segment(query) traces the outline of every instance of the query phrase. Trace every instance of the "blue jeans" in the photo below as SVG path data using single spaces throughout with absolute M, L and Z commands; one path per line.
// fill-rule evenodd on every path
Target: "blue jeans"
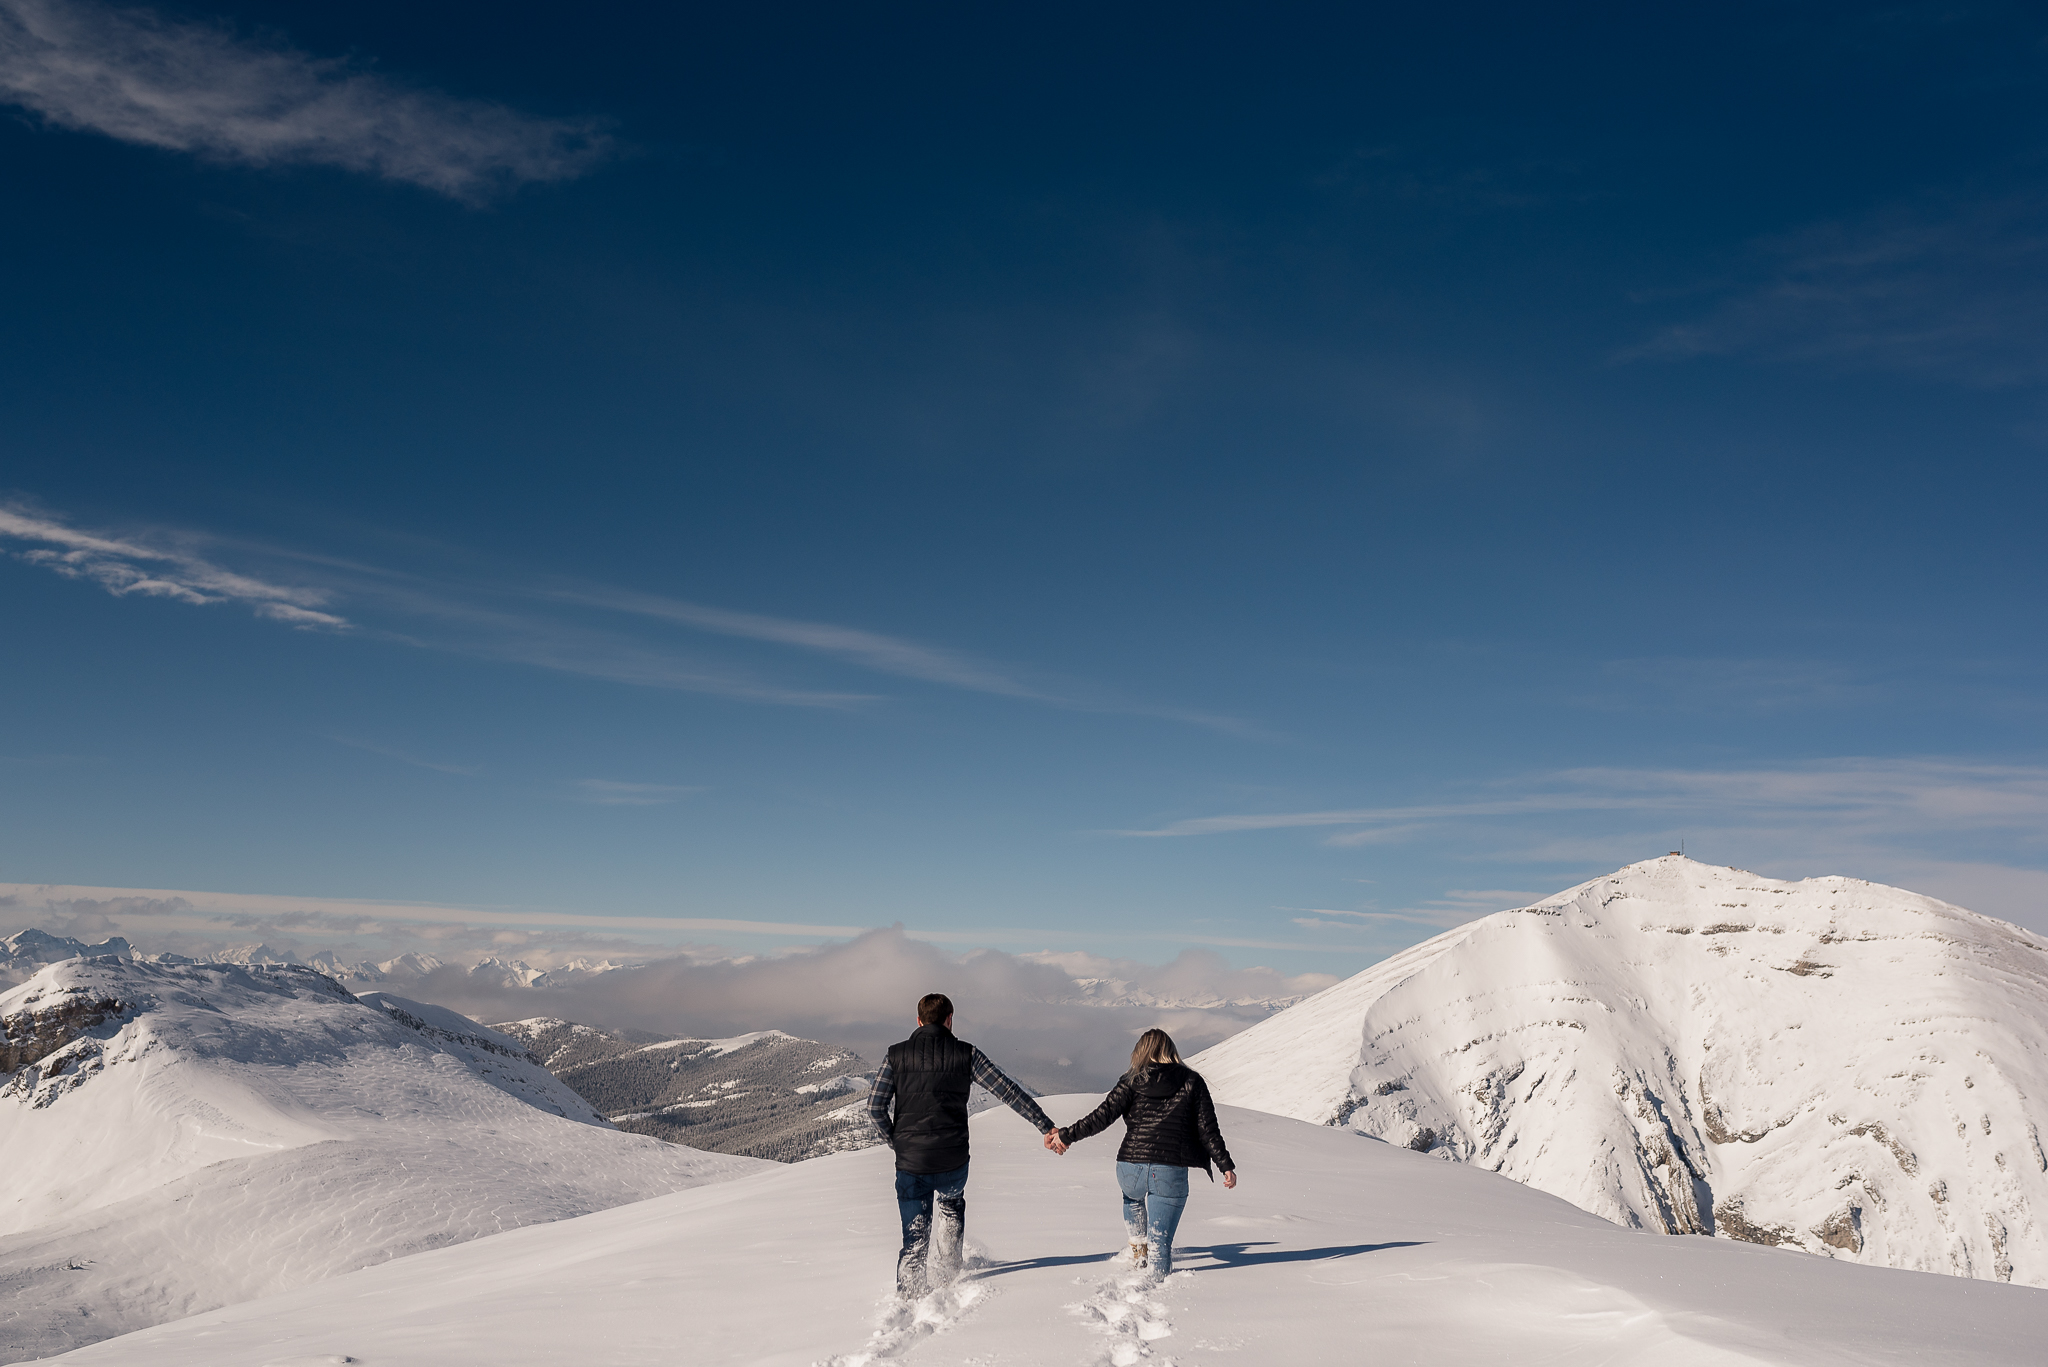
M 1171 1273 L 1173 1239 L 1188 1198 L 1189 1176 L 1187 1167 L 1116 1162 L 1116 1177 L 1123 1196 L 1124 1219 L 1131 1241 L 1149 1243 L 1149 1265 L 1160 1278 Z
M 917 1299 L 931 1287 L 949 1283 L 960 1271 L 966 1206 L 964 1192 L 969 1170 L 965 1163 L 957 1169 L 937 1174 L 896 1173 L 896 1192 L 904 1240 L 897 1267 L 898 1292 L 906 1299 Z

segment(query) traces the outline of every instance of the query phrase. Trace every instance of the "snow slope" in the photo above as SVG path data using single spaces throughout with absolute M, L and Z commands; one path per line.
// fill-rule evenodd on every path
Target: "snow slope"
M 299 967 L 168 966 L 97 957 L 54 964 L 0 998 L 0 1362 L 35 1356 L 417 1252 L 536 1222 L 561 1219 L 757 1170 L 756 1160 L 704 1154 L 615 1131 L 511 1040 L 444 1009 L 374 993 L 360 1001 L 319 973 Z
M 1345 1124 L 1391 1142 L 1502 1173 L 1623 1225 L 1667 1232 L 1709 1233 L 1891 1267 L 2048 1286 L 2048 973 L 2048 950 L 2021 929 L 1913 893 L 1840 877 L 1782 882 L 1672 856 L 1630 866 L 1529 907 L 1484 918 L 1410 950 L 1206 1051 L 1194 1060 L 1220 1100 L 1319 1123 Z
M 2048 1320 L 2048 1291 L 1839 1264 L 1731 1241 L 1662 1238 L 1617 1227 L 1522 1185 L 1330 1128 L 1225 1107 L 1221 1118 L 1243 1180 L 1233 1193 L 1197 1180 L 1179 1243 L 1180 1272 L 1148 1291 L 1113 1256 L 1122 1239 L 1109 1135 L 1055 1158 L 1006 1110 L 976 1117 L 969 1208 L 970 1275 L 906 1313 L 888 1306 L 896 1233 L 889 1152 L 844 1153 L 727 1183 L 440 1250 L 82 1349 L 60 1361 L 100 1367 L 248 1367 L 359 1361 L 369 1367 L 555 1366 L 764 1367 L 997 1364 L 1007 1367 L 1229 1367 L 1491 1363 L 1594 1364 L 1988 1367 L 2037 1363 Z M 1073 1120 L 1097 1099 L 1072 1095 L 1047 1102 L 1054 1117 Z

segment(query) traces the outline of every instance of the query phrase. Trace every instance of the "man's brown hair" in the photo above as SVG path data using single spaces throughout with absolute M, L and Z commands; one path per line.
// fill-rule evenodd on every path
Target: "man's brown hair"
M 954 1007 L 949 997 L 941 993 L 933 993 L 922 997 L 919 1001 L 917 1009 L 917 1017 L 920 1025 L 943 1025 L 954 1013 Z

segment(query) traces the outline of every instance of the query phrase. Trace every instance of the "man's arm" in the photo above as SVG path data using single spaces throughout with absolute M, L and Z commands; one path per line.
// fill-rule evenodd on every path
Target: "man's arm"
M 886 1060 L 877 1071 L 868 1102 L 869 1118 L 881 1135 L 885 1143 L 893 1146 L 893 1125 L 890 1109 L 895 1090 L 892 1065 Z
M 1054 1130 L 1055 1126 L 1032 1098 L 1016 1083 L 995 1066 L 977 1047 L 972 1056 L 972 1079 L 1011 1108 L 1042 1134 Z

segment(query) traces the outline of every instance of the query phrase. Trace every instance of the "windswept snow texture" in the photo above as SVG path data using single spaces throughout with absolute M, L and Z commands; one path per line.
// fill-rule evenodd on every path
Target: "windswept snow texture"
M 377 994 L 359 1001 L 330 979 L 303 967 L 172 966 L 93 957 L 55 964 L 0 998 L 0 1362 L 34 1357 L 410 1254 L 537 1222 L 558 1220 L 761 1169 L 757 1161 L 702 1153 L 615 1131 L 514 1041 L 442 1008 Z
M 1729 1241 L 1669 1239 L 1621 1229 L 1525 1186 L 1329 1128 L 1225 1107 L 1220 1119 L 1242 1176 L 1235 1192 L 1196 1179 L 1168 1281 L 1149 1286 L 1126 1264 L 1111 1135 L 1056 1158 L 1007 1110 L 974 1119 L 966 1276 L 908 1307 L 890 1295 L 898 1233 L 891 1154 L 881 1149 L 834 1155 L 733 1182 L 444 1249 L 84 1349 L 61 1360 L 82 1367 L 251 1367 L 356 1361 L 372 1367 L 545 1367 L 589 1363 L 615 1367 L 1296 1367 L 1525 1363 L 1562 1367 L 1752 1367 L 1756 1366 L 2035 1367 L 2048 1326 L 2048 1291 L 1846 1265 Z M 1099 1098 L 1072 1095 L 1047 1101 L 1051 1115 L 1071 1122 Z
M 1781 882 L 1671 856 L 1630 866 L 1532 906 L 1487 917 L 1416 947 L 1206 1051 L 1195 1060 L 1220 1100 L 1319 1123 L 1348 1125 L 1394 1144 L 1502 1173 L 1625 1226 L 1672 1233 L 1708 1233 L 1876 1265 L 2048 1287 L 2048 1160 L 2040 1128 L 2048 1121 L 2048 950 L 2019 928 L 1910 892 L 1840 877 Z

